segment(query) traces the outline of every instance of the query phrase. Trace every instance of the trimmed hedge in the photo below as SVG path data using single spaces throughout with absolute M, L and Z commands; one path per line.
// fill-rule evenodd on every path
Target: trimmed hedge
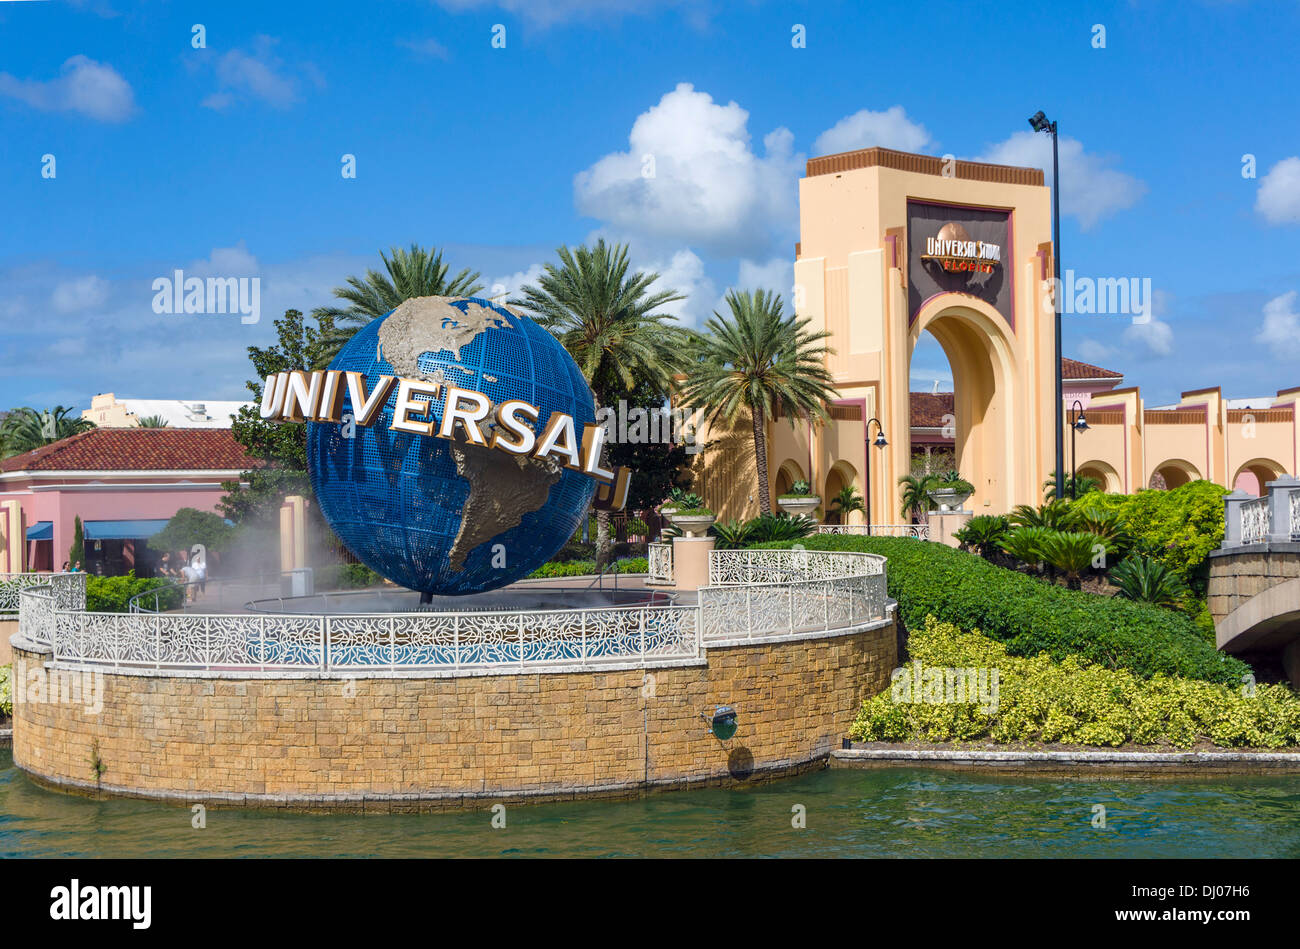
M 808 549 L 865 551 L 886 556 L 888 594 L 899 602 L 899 617 L 909 629 L 922 629 L 929 615 L 964 629 L 977 629 L 1004 643 L 1011 655 L 1032 656 L 1045 652 L 1058 662 L 1073 654 L 1110 668 L 1125 668 L 1142 677 L 1165 674 L 1226 684 L 1239 684 L 1251 668 L 1240 660 L 1220 654 L 1188 616 L 1138 602 L 1065 589 L 995 565 L 975 555 L 932 542 L 901 538 L 821 535 L 798 542 Z M 779 543 L 761 546 L 787 548 L 793 543 Z
M 127 612 L 130 597 L 155 589 L 161 590 L 157 600 L 159 609 L 164 611 L 179 608 L 183 599 L 183 591 L 181 586 L 171 580 L 163 578 L 137 578 L 133 569 L 123 575 L 108 577 L 86 575 L 86 610 L 90 612 Z M 144 603 L 151 611 L 154 606 L 154 598 L 150 597 Z
M 548 561 L 531 573 L 528 578 L 553 578 L 583 576 L 593 576 L 596 572 L 595 561 L 570 561 L 564 562 Z M 644 557 L 633 557 L 616 562 L 614 572 L 629 574 L 648 572 L 648 559 Z

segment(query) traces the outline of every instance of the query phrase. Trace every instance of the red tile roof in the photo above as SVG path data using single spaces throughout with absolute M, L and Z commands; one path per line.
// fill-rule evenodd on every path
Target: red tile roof
M 910 424 L 914 427 L 943 427 L 943 416 L 954 414 L 954 392 L 929 393 L 925 392 L 910 392 Z
M 1073 359 L 1062 357 L 1062 378 L 1071 380 L 1109 378 L 1122 379 L 1124 374 Z
M 261 462 L 248 457 L 229 429 L 132 428 L 96 428 L 25 453 L 0 461 L 0 472 L 29 471 L 193 470 L 245 470 L 260 466 Z

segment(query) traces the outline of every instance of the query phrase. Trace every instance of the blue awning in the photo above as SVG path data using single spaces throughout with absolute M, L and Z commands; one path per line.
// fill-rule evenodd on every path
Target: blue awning
M 133 520 L 85 521 L 83 526 L 85 540 L 106 540 L 147 539 L 162 530 L 169 521 L 166 519 L 143 519 Z
M 50 521 L 42 521 L 31 525 L 27 528 L 26 535 L 27 541 L 53 540 L 53 523 Z

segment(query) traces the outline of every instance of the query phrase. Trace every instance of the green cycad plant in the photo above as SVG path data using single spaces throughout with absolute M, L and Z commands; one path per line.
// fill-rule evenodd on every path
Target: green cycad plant
M 974 549 L 985 559 L 991 559 L 992 552 L 999 549 L 999 542 L 1009 531 L 1009 522 L 1004 515 L 980 515 L 971 518 L 964 527 L 954 532 L 954 537 L 964 545 Z
M 1118 588 L 1117 594 L 1125 598 L 1165 607 L 1179 608 L 1189 592 L 1186 585 L 1176 573 L 1159 561 L 1136 554 L 1132 554 L 1109 571 L 1109 581 Z
M 1044 559 L 1043 544 L 1046 538 L 1053 532 L 1049 529 L 1039 526 L 1020 526 L 1010 531 L 997 541 L 997 545 L 1007 554 L 1024 564 L 1033 572 L 1037 572 Z
M 1065 529 L 1070 512 L 1070 501 L 1053 501 L 1036 508 L 1026 504 L 1015 505 L 1008 519 L 1012 525 L 1020 527 L 1043 527 L 1060 530 Z
M 1105 541 L 1097 535 L 1085 532 L 1049 531 L 1042 539 L 1040 549 L 1044 560 L 1065 576 L 1070 589 L 1080 589 L 1082 576 L 1090 567 L 1099 554 L 1105 551 Z
M 734 519 L 724 522 L 716 522 L 710 529 L 710 533 L 715 537 L 717 549 L 736 549 L 748 546 L 753 535 L 753 528 L 751 522 L 742 522 Z
M 1096 509 L 1080 504 L 1073 505 L 1066 519 L 1067 527 L 1072 530 L 1092 533 L 1102 538 L 1106 544 L 1108 552 L 1114 554 L 1131 547 L 1131 539 L 1121 525 L 1119 513 L 1113 510 Z
M 380 252 L 385 272 L 368 269 L 364 278 L 349 275 L 345 286 L 334 288 L 333 295 L 349 305 L 320 307 L 313 310 L 312 316 L 319 321 L 321 330 L 313 361 L 318 368 L 326 366 L 353 335 L 372 320 L 385 315 L 407 299 L 426 296 L 475 296 L 483 290 L 479 273 L 464 269 L 454 276 L 449 276 L 449 265 L 443 262 L 441 249 L 428 250 L 413 242 L 409 249 L 391 247 L 388 255 Z
M 697 343 L 693 361 L 681 387 L 683 402 L 701 409 L 707 422 L 723 419 L 730 426 L 747 414 L 751 423 L 760 513 L 772 514 L 767 454 L 767 422 L 780 414 L 793 424 L 798 417 L 821 423 L 830 420 L 826 405 L 837 396 L 833 378 L 826 367 L 828 331 L 809 329 L 810 319 L 786 313 L 780 296 L 770 291 L 730 291 L 726 297 L 729 315 L 714 314 Z

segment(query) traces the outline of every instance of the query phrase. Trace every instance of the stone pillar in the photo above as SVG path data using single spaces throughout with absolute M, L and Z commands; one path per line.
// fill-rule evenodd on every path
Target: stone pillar
M 286 573 L 307 566 L 306 520 L 306 500 L 300 496 L 286 496 L 280 508 L 280 549 L 281 571 Z
M 1283 649 L 1281 657 L 1283 668 L 1293 688 L 1300 689 L 1300 639 L 1293 640 Z
M 1232 547 L 1241 546 L 1242 542 L 1241 519 L 1241 507 L 1244 502 L 1254 500 L 1254 496 L 1244 491 L 1236 490 L 1224 497 L 1225 509 L 1225 535 L 1222 547 Z
M 21 573 L 25 571 L 25 558 L 26 542 L 24 518 L 20 502 L 15 499 L 0 500 L 0 535 L 4 535 L 0 543 L 0 573 Z
M 673 537 L 673 575 L 676 589 L 686 591 L 693 591 L 708 585 L 708 568 L 709 554 L 714 548 L 716 539 L 711 536 L 687 537 Z
M 1300 490 L 1300 481 L 1288 475 L 1266 483 L 1270 521 L 1269 543 L 1287 543 L 1291 541 L 1290 511 L 1290 498 L 1292 493 Z
M 930 511 L 927 517 L 930 541 L 942 543 L 954 548 L 959 547 L 961 543 L 953 536 L 956 531 L 961 529 L 972 518 L 973 513 L 969 511 Z

